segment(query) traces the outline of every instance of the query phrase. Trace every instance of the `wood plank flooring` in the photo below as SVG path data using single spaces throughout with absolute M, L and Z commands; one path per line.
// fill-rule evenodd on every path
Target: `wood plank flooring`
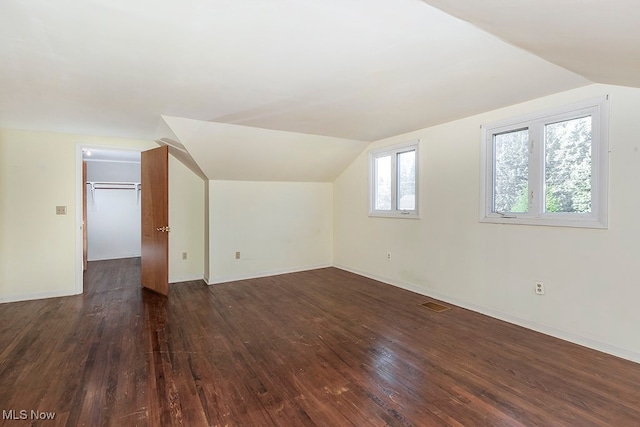
M 333 268 L 209 286 L 197 281 L 171 285 L 169 300 L 140 288 L 139 259 L 91 262 L 85 276 L 85 295 L 0 305 L 0 409 L 5 417 L 27 411 L 28 420 L 0 420 L 0 425 L 139 426 L 640 426 L 640 366 L 456 307 L 438 314 L 421 306 L 428 298 Z M 31 410 L 56 413 L 55 420 L 31 420 Z

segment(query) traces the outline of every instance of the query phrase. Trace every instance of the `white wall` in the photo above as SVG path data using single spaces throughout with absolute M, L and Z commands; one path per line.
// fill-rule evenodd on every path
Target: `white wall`
M 333 201 L 332 183 L 257 182 L 235 181 L 209 181 L 209 242 L 209 276 L 207 280 L 210 284 L 246 278 L 327 266 L 332 265 L 332 221 Z M 241 259 L 235 260 L 235 251 L 241 251 Z
M 420 221 L 368 217 L 367 152 L 362 153 L 334 183 L 334 265 L 569 340 L 640 362 L 640 312 L 637 308 L 640 297 L 640 223 L 639 219 L 640 148 L 640 90 L 613 86 L 593 85 L 377 142 L 372 148 L 420 138 Z M 607 230 L 487 224 L 479 223 L 480 174 L 480 124 L 577 102 L 606 94 L 611 94 L 609 226 Z M 533 286 L 536 280 L 545 281 L 546 295 L 536 297 Z M 386 252 L 392 252 L 392 260 L 386 261 Z
M 140 194 L 135 188 L 127 189 L 105 189 L 97 188 L 92 192 L 87 185 L 87 235 L 88 239 L 87 256 L 88 261 L 137 257 L 141 255 L 141 221 Z M 140 183 L 140 163 L 122 162 L 87 161 L 87 181 L 98 182 L 125 182 Z
M 172 283 L 191 280 L 203 279 L 205 259 L 205 182 L 193 172 L 172 156 L 169 156 L 169 223 L 171 230 L 169 234 L 169 281 Z M 182 257 L 183 251 L 187 253 L 187 260 Z
M 104 161 L 87 160 L 87 181 L 118 182 L 140 182 L 141 177 L 140 166 L 139 162 Z
M 133 140 L 44 132 L 34 132 L 0 129 L 0 302 L 76 294 L 76 262 L 79 255 L 76 250 L 76 235 L 81 232 L 76 221 L 76 192 L 81 190 L 76 185 L 77 143 L 94 144 L 98 146 L 141 148 L 152 148 L 158 146 L 153 141 Z M 67 205 L 67 215 L 56 215 L 56 205 Z

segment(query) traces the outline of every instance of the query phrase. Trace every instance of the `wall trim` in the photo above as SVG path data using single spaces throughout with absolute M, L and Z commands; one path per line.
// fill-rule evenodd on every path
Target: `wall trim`
M 117 259 L 138 258 L 142 257 L 140 253 L 136 253 L 138 254 L 133 254 L 118 256 L 111 256 L 101 257 L 91 258 L 87 260 L 88 262 L 97 261 L 115 260 Z
M 200 281 L 205 280 L 202 274 L 198 275 L 199 274 L 193 274 L 191 275 L 186 275 L 170 276 L 169 279 L 169 284 L 175 284 L 183 282 L 196 281 Z
M 11 295 L 0 297 L 0 304 L 4 303 L 8 303 L 25 301 L 38 300 L 42 299 L 62 297 L 78 295 L 83 292 L 78 293 L 73 290 L 65 290 L 63 291 L 57 291 L 37 292 L 26 294 Z
M 322 264 L 318 265 L 314 265 L 284 269 L 280 269 L 247 274 L 231 275 L 216 277 L 209 279 L 205 278 L 205 282 L 209 285 L 221 284 L 223 283 L 267 277 L 291 273 L 313 270 L 332 267 L 332 264 Z
M 334 263 L 334 267 L 351 273 L 359 275 L 390 285 L 407 290 L 463 308 L 482 314 L 544 334 L 592 349 L 631 361 L 636 363 L 640 363 L 640 353 L 567 331 L 535 322 L 497 310 L 472 303 L 434 291 L 422 288 L 416 285 L 411 283 L 393 280 Z

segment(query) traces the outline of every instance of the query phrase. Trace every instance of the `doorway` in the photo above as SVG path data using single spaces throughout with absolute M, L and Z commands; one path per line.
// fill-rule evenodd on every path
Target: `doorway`
M 141 252 L 140 235 L 140 191 L 140 149 L 131 149 L 77 144 L 76 155 L 76 207 L 76 294 L 83 294 L 84 280 L 84 253 L 86 248 L 88 261 L 139 257 Z M 83 164 L 87 165 L 87 179 L 83 179 Z M 85 247 L 84 235 L 85 230 L 87 239 Z M 83 194 L 86 190 L 86 200 Z

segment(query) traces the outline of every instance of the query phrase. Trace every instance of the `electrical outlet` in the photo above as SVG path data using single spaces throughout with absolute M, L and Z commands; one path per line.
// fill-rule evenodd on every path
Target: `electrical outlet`
M 236 251 L 235 254 L 235 258 L 236 260 L 241 258 L 240 253 L 240 251 Z
M 391 260 L 391 253 L 389 252 L 387 252 L 387 260 Z
M 182 252 L 182 259 L 185 260 L 187 259 L 188 255 L 188 253 L 186 252 Z
M 66 215 L 67 213 L 67 207 L 65 206 L 56 206 L 56 215 Z
M 544 295 L 545 293 L 544 284 L 542 281 L 539 281 L 535 282 L 535 293 L 538 295 Z

